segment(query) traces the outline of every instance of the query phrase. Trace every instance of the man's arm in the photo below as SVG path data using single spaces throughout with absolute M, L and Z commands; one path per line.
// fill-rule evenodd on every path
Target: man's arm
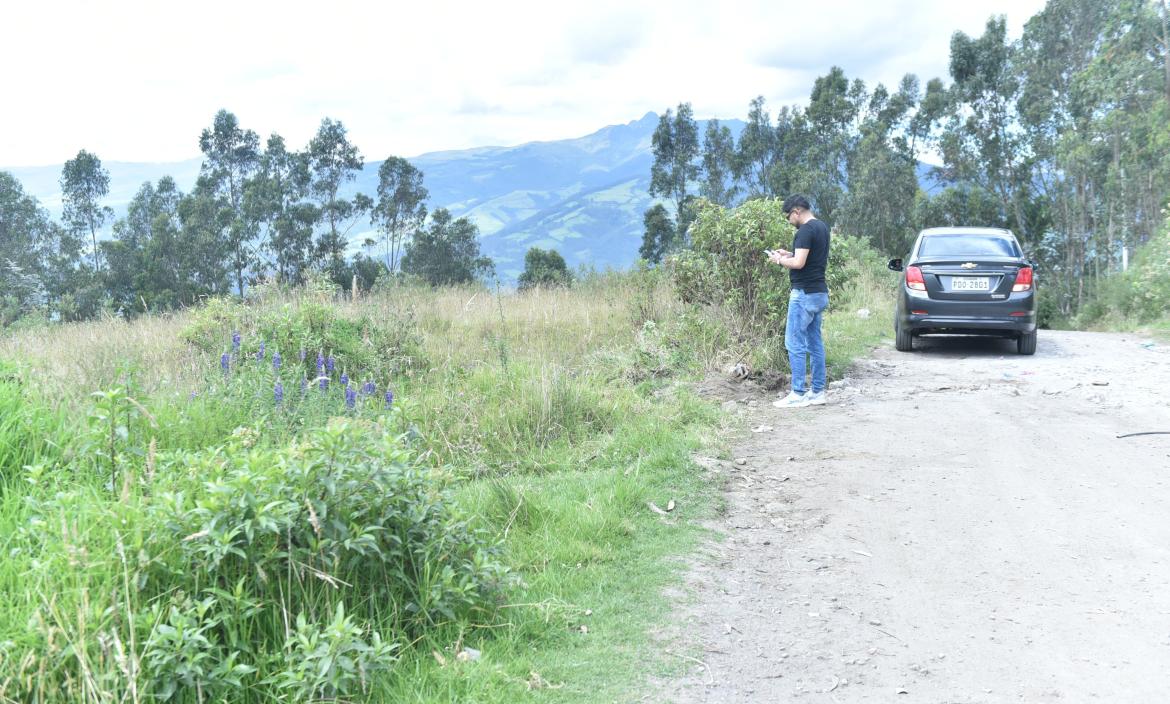
M 806 248 L 799 248 L 790 254 L 787 250 L 778 250 L 772 253 L 770 260 L 775 263 L 789 269 L 802 269 L 806 264 L 808 255 L 810 250 Z

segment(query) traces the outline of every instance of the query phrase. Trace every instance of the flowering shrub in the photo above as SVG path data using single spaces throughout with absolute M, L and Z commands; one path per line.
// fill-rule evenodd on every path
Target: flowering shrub
M 292 366 L 293 354 L 306 374 L 313 375 L 315 362 L 324 362 L 332 374 L 335 365 L 344 369 L 363 369 L 376 376 L 386 376 L 402 369 L 421 366 L 420 338 L 415 322 L 408 313 L 397 319 L 376 320 L 368 316 L 345 317 L 340 308 L 314 299 L 282 304 L 268 303 L 255 308 L 230 299 L 213 299 L 195 313 L 182 335 L 185 340 L 208 353 L 217 354 L 225 351 L 223 342 L 230 334 L 232 341 L 231 353 L 234 358 L 250 356 L 263 361 L 269 348 L 283 355 L 279 362 L 273 359 L 275 368 Z M 322 353 L 321 357 L 312 356 L 314 352 Z

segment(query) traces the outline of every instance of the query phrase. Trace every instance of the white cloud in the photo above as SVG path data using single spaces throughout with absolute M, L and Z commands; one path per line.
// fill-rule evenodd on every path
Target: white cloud
M 45 0 L 8 7 L 0 32 L 0 65 L 5 65 L 5 108 L 0 114 L 0 164 L 12 166 L 63 162 L 84 147 L 108 161 L 170 161 L 198 156 L 197 137 L 220 107 L 234 111 L 243 125 L 263 135 L 279 131 L 293 148 L 305 145 L 325 116 L 341 120 L 368 160 L 445 149 L 572 137 L 690 100 L 698 117 L 742 118 L 752 97 L 763 94 L 771 106 L 805 101 L 815 77 L 840 64 L 850 77 L 895 85 L 904 73 L 945 77 L 950 37 L 956 29 L 978 35 L 990 14 L 1007 13 L 1013 36 L 1044 3 L 1040 0 L 974 0 L 960 4 L 907 0 L 878 3 L 855 1 L 653 2 L 649 1 L 453 3 L 261 2 L 214 0 L 182 5 L 142 1 L 102 3 Z

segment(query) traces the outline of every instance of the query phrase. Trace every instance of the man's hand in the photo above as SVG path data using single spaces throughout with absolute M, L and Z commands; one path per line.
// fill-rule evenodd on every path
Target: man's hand
M 775 264 L 782 265 L 782 259 L 791 256 L 791 252 L 784 249 L 780 249 L 776 250 L 772 250 L 768 252 L 769 261 Z

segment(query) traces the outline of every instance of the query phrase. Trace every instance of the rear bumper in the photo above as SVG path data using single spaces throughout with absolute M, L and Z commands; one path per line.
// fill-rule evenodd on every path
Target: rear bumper
M 1012 294 L 1010 298 L 1002 301 L 986 302 L 942 301 L 908 296 L 904 293 L 897 312 L 899 326 L 916 334 L 938 333 L 943 334 L 999 335 L 1012 336 L 1034 332 L 1037 328 L 1034 293 L 1030 291 L 1022 294 Z

